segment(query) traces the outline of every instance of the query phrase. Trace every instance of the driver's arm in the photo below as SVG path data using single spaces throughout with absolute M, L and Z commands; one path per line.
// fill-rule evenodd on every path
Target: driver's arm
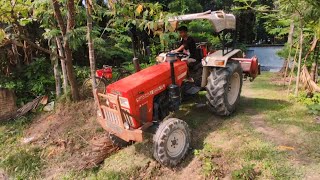
M 172 51 L 175 52 L 176 52 L 176 53 L 184 50 L 185 48 L 184 44 L 183 46 L 182 44 L 180 47 Z

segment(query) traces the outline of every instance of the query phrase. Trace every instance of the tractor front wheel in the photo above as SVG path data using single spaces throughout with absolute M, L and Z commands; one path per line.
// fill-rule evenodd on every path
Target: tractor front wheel
M 223 116 L 227 116 L 231 114 L 235 111 L 236 106 L 239 102 L 242 85 L 242 70 L 241 65 L 237 62 L 228 62 L 225 68 L 213 68 L 208 78 L 208 82 L 206 86 L 207 94 L 206 96 L 209 109 L 215 114 Z
M 171 119 L 166 120 L 161 124 L 156 132 L 153 139 L 154 143 L 154 157 L 157 161 L 166 166 L 173 167 L 177 165 L 185 156 L 189 148 L 190 144 L 190 131 L 186 122 L 179 119 L 173 118 L 169 118 Z

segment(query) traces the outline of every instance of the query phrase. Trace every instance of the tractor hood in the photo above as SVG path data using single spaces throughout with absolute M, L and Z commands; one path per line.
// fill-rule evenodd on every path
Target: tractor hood
M 166 87 L 171 83 L 170 64 L 167 62 L 165 62 L 160 64 L 149 67 L 133 74 L 127 77 L 122 79 L 107 86 L 107 92 L 109 93 L 118 95 L 124 97 L 130 98 L 134 97 L 137 102 L 147 98 L 147 97 L 162 91 L 166 89 Z M 181 61 L 174 62 L 176 81 L 178 85 L 181 85 L 182 81 L 185 77 L 187 72 L 187 67 L 186 63 Z

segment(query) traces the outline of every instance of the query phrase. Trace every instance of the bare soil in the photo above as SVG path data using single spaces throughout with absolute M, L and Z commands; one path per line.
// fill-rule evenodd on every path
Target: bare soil
M 60 105 L 60 106 L 56 108 L 55 112 L 48 113 L 41 115 L 35 120 L 33 122 L 28 129 L 26 129 L 24 137 L 30 140 L 31 145 L 40 147 L 44 149 L 43 158 L 47 161 L 47 165 L 43 171 L 43 177 L 47 179 L 55 179 L 55 176 L 66 171 L 75 170 L 81 170 L 94 167 L 98 165 L 110 154 L 117 150 L 117 148 L 113 147 L 111 143 L 106 136 L 104 130 L 102 130 L 100 125 L 96 121 L 95 107 L 92 100 L 77 102 L 78 103 Z

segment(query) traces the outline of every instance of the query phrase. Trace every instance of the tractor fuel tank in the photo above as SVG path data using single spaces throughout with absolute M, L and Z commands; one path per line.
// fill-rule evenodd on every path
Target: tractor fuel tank
M 166 62 L 160 64 L 149 67 L 133 74 L 127 77 L 122 79 L 107 86 L 107 93 L 108 93 L 120 96 L 120 104 L 122 108 L 129 112 L 132 117 L 131 128 L 137 128 L 147 122 L 152 122 L 153 112 L 153 100 L 156 95 L 166 90 L 171 83 L 170 63 Z M 187 74 L 187 63 L 180 61 L 174 63 L 176 85 L 181 86 L 182 82 L 185 78 Z M 121 105 L 121 99 L 127 99 L 128 103 L 124 103 L 125 105 Z

